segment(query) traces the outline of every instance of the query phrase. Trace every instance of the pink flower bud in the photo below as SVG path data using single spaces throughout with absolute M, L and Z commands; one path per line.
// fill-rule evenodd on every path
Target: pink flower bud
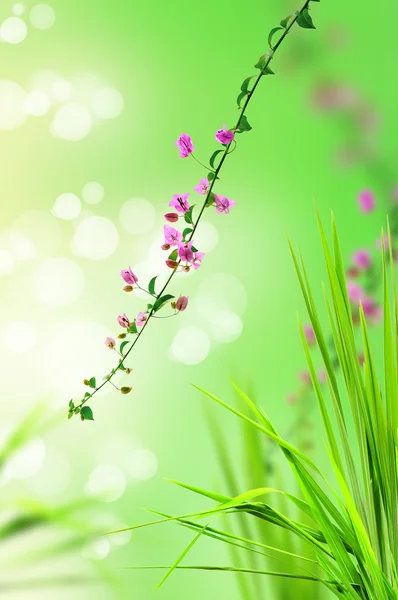
M 128 328 L 130 327 L 130 322 L 126 314 L 122 314 L 124 315 L 119 315 L 117 318 L 117 320 L 120 326 L 127 329 Z
M 304 331 L 304 334 L 308 345 L 312 345 L 314 344 L 316 340 L 314 331 L 312 326 L 311 325 L 307 325 L 303 327 Z
M 373 193 L 369 190 L 363 190 L 359 195 L 358 200 L 360 207 L 361 211 L 364 213 L 368 213 L 373 211 L 375 207 L 375 201 Z
M 234 140 L 235 134 L 231 131 L 226 129 L 226 125 L 224 124 L 222 129 L 217 130 L 215 137 L 215 139 L 219 142 L 224 145 L 228 145 L 229 144 Z
M 116 345 L 116 341 L 112 338 L 111 337 L 107 337 L 104 343 L 110 349 L 114 349 Z
M 371 265 L 371 258 L 370 253 L 367 249 L 363 249 L 355 252 L 353 256 L 353 262 L 359 269 L 363 270 L 367 270 Z
M 165 261 L 167 266 L 172 269 L 176 269 L 177 268 L 179 263 L 176 261 L 169 259 Z
M 138 282 L 138 278 L 132 271 L 130 266 L 128 270 L 122 270 L 121 272 L 121 276 L 126 283 L 132 285 L 133 285 Z
M 176 310 L 178 310 L 180 312 L 184 311 L 187 307 L 189 298 L 185 296 L 180 296 L 176 302 L 175 304 Z
M 165 219 L 169 222 L 174 223 L 178 221 L 179 217 L 177 213 L 168 213 L 164 215 Z

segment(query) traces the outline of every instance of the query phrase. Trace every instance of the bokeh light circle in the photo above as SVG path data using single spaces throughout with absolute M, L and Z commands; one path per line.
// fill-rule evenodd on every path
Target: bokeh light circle
M 46 449 L 42 440 L 38 439 L 34 439 L 26 444 L 26 445 L 16 452 L 7 463 L 5 467 L 6 474 L 8 479 L 27 479 L 39 472 L 42 467 L 46 454 Z
M 29 92 L 24 101 L 23 108 L 26 114 L 39 117 L 47 114 L 51 106 L 51 101 L 47 94 L 41 90 L 33 90 Z
M 47 260 L 39 267 L 35 275 L 35 289 L 37 298 L 50 307 L 56 307 L 65 306 L 74 302 L 80 297 L 84 289 L 84 275 L 82 269 L 73 261 L 67 258 L 60 257 Z
M 86 496 L 98 498 L 105 502 L 113 502 L 120 498 L 123 494 L 126 488 L 126 479 L 122 470 L 116 466 L 110 465 L 99 465 L 91 473 L 85 487 Z
M 209 314 L 209 319 L 211 326 L 211 336 L 217 341 L 223 343 L 229 343 L 238 339 L 242 332 L 243 328 L 243 321 L 235 312 L 225 310 L 227 311 L 219 311 Z
M 6 324 L 3 337 L 4 342 L 8 349 L 10 351 L 14 354 L 21 355 L 32 349 L 36 345 L 37 334 L 35 326 L 27 322 L 20 321 L 16 322 L 10 322 Z
M 53 256 L 58 250 L 62 241 L 62 232 L 57 220 L 47 211 L 37 210 L 33 210 L 22 214 L 15 220 L 9 233 L 10 241 L 12 250 L 21 255 L 20 258 L 25 260 L 33 258 L 36 256 Z
M 174 360 L 189 365 L 193 365 L 201 363 L 209 354 L 211 346 L 209 338 L 203 330 L 194 326 L 189 326 L 180 330 L 176 335 L 172 343 L 170 350 L 170 357 Z
M 13 16 L 4 20 L 0 27 L 0 39 L 5 42 L 11 44 L 18 44 L 24 41 L 27 35 L 27 27 L 26 23 L 22 19 L 17 16 Z
M 13 269 L 14 267 L 14 262 L 15 262 L 12 254 L 8 250 L 0 249 L 0 276 L 9 274 Z
M 208 319 L 210 315 L 225 311 L 230 311 L 238 315 L 242 315 L 246 309 L 247 301 L 247 293 L 243 284 L 238 278 L 233 275 L 222 273 L 216 273 L 208 276 L 201 282 L 195 295 L 195 306 L 200 314 L 205 318 Z
M 77 255 L 92 260 L 105 260 L 114 253 L 118 245 L 119 239 L 119 235 L 116 227 L 110 220 L 104 217 L 97 216 L 93 216 L 85 219 L 79 223 L 72 241 L 72 250 Z
M 26 91 L 21 86 L 14 82 L 3 80 L 0 83 L 0 130 L 11 130 L 16 128 L 23 124 L 27 116 L 23 109 L 26 96 Z
M 54 25 L 56 17 L 56 13 L 52 6 L 44 3 L 40 3 L 32 8 L 29 15 L 31 24 L 37 29 L 41 30 L 45 30 L 50 28 Z
M 125 202 L 121 207 L 119 215 L 120 221 L 125 230 L 132 234 L 144 234 L 149 232 L 154 227 L 156 220 L 156 211 L 152 204 L 147 200 L 143 198 L 132 198 Z
M 85 184 L 82 190 L 82 197 L 85 202 L 89 204 L 98 204 L 103 200 L 104 196 L 104 190 L 103 186 L 99 183 L 94 181 L 92 181 Z
M 77 103 L 70 102 L 59 107 L 54 117 L 51 130 L 55 137 L 59 137 L 68 141 L 78 141 L 86 137 L 91 130 L 92 124 L 92 119 L 90 114 L 86 107 Z
M 71 193 L 62 193 L 56 200 L 52 209 L 52 214 L 60 219 L 69 220 L 75 219 L 79 216 L 81 209 L 81 203 L 79 198 L 75 194 Z
M 12 13 L 17 16 L 21 16 L 24 13 L 25 9 L 23 4 L 21 3 L 15 3 L 12 7 Z
M 158 468 L 158 461 L 156 455 L 151 451 L 147 449 L 138 449 L 131 454 L 128 459 L 127 466 L 129 474 L 134 480 L 141 481 L 148 480 L 156 475 Z

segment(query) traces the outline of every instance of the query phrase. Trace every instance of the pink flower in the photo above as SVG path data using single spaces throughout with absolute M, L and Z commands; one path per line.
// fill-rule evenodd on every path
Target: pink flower
M 377 306 L 373 299 L 368 297 L 366 297 L 361 300 L 361 302 L 364 314 L 372 321 L 376 323 L 380 322 L 383 314 L 383 311 L 381 307 Z
M 193 254 L 192 265 L 193 266 L 196 271 L 201 265 L 202 260 L 205 254 L 202 252 L 197 252 Z
M 287 402 L 291 405 L 293 405 L 297 403 L 297 398 L 296 394 L 291 392 L 291 393 L 288 394 L 286 398 Z
M 364 270 L 368 269 L 371 265 L 371 258 L 370 253 L 367 249 L 363 249 L 355 252 L 353 256 L 353 263 L 360 269 Z
M 347 289 L 348 295 L 350 302 L 358 305 L 361 300 L 361 299 L 365 297 L 365 293 L 361 286 L 353 282 L 348 281 L 347 284 Z
M 173 222 L 173 223 L 178 221 L 179 217 L 177 213 L 168 213 L 164 215 L 165 219 L 169 222 Z
M 224 213 L 225 214 L 229 214 L 230 210 L 230 208 L 236 204 L 236 201 L 227 199 L 226 197 L 216 194 L 214 194 L 214 198 L 216 205 L 216 211 L 220 214 Z
M 167 247 L 173 246 L 177 246 L 180 241 L 181 243 L 182 237 L 182 233 L 179 231 L 170 226 L 164 224 L 165 245 L 169 246 Z
M 384 234 L 384 236 L 382 239 L 381 237 L 377 240 L 376 245 L 378 249 L 382 249 L 383 245 L 383 239 L 384 241 L 384 246 L 385 250 L 388 250 L 389 248 L 389 241 L 388 234 Z
M 130 285 L 133 285 L 138 282 L 138 278 L 132 271 L 130 266 L 128 270 L 122 270 L 121 272 L 121 276 L 126 283 Z
M 184 243 L 179 243 L 178 246 L 178 250 L 179 258 L 184 261 L 188 262 L 192 262 L 193 258 L 192 244 L 193 242 L 191 240 L 190 242 Z
M 116 345 L 116 341 L 112 338 L 111 337 L 107 337 L 104 343 L 110 349 L 114 349 Z
M 176 302 L 176 310 L 178 310 L 180 312 L 184 311 L 187 307 L 188 303 L 188 297 L 184 296 L 180 296 Z
M 189 156 L 194 150 L 194 148 L 191 137 L 187 134 L 183 133 L 174 144 L 179 148 L 180 152 L 180 158 L 184 158 Z
M 324 369 L 320 369 L 317 374 L 318 380 L 320 384 L 322 384 L 326 382 L 326 374 Z
M 124 328 L 129 328 L 130 326 L 130 322 L 126 314 L 124 313 L 123 315 L 119 315 L 117 318 L 117 320 L 120 326 Z
M 311 376 L 309 372 L 309 371 L 304 370 L 299 373 L 299 378 L 303 383 L 308 385 L 311 384 Z
M 363 213 L 367 213 L 372 212 L 375 207 L 375 201 L 373 193 L 369 190 L 363 190 L 359 195 L 358 200 L 360 207 L 360 208 Z
M 136 323 L 137 327 L 142 327 L 146 321 L 148 317 L 149 316 L 142 312 L 139 312 L 136 319 Z
M 210 184 L 207 178 L 203 178 L 200 182 L 194 189 L 197 192 L 202 195 L 206 195 L 208 192 L 210 185 Z
M 187 201 L 188 196 L 189 198 L 189 193 L 185 194 L 179 195 L 178 194 L 174 195 L 172 200 L 169 202 L 169 206 L 173 206 L 179 213 L 185 213 L 190 209 L 189 204 Z
M 226 125 L 224 124 L 222 129 L 217 130 L 215 137 L 215 139 L 219 142 L 224 145 L 228 145 L 229 144 L 234 140 L 235 134 L 231 131 L 226 129 Z
M 304 333 L 306 340 L 309 345 L 313 345 L 314 344 L 316 340 L 314 331 L 312 326 L 311 325 L 307 325 L 302 329 L 304 329 Z

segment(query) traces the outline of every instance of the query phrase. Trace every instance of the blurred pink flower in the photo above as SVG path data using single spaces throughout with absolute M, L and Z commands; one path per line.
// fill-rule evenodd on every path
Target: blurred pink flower
M 317 374 L 319 383 L 323 384 L 324 383 L 326 382 L 326 374 L 324 369 L 320 369 Z
M 112 338 L 111 337 L 107 337 L 104 343 L 110 349 L 114 349 L 116 345 L 116 341 Z
M 313 345 L 315 343 L 316 339 L 313 327 L 310 325 L 305 325 L 303 328 L 305 337 L 307 342 L 309 345 Z
M 175 208 L 179 213 L 184 213 L 188 211 L 190 207 L 189 208 L 189 204 L 187 201 L 188 196 L 189 198 L 189 193 L 185 194 L 179 195 L 178 194 L 174 195 L 172 200 L 169 202 L 169 206 L 171 206 Z
M 361 211 L 364 213 L 368 213 L 373 211 L 375 207 L 375 200 L 372 191 L 368 190 L 363 190 L 359 195 L 358 200 L 360 207 Z
M 365 297 L 365 293 L 361 286 L 353 282 L 349 281 L 347 283 L 347 289 L 348 295 L 350 302 L 358 305 L 361 300 L 361 299 Z
M 184 311 L 187 307 L 189 298 L 185 296 L 181 296 L 177 299 L 176 304 L 176 310 L 178 310 L 180 312 Z
M 219 142 L 224 145 L 228 145 L 229 144 L 234 140 L 235 134 L 231 131 L 226 129 L 226 125 L 224 124 L 222 129 L 217 130 L 215 137 L 215 139 Z
M 148 317 L 149 316 L 142 312 L 139 312 L 136 319 L 136 323 L 137 327 L 142 327 L 146 321 Z
M 368 269 L 371 265 L 371 258 L 370 253 L 368 250 L 364 249 L 360 249 L 355 252 L 353 256 L 353 263 L 360 269 L 364 270 Z
M 383 315 L 383 311 L 382 307 L 378 306 L 372 298 L 366 297 L 361 300 L 361 302 L 364 314 L 374 323 L 379 323 Z
M 120 326 L 124 328 L 129 328 L 130 326 L 130 322 L 126 314 L 124 313 L 123 315 L 119 315 L 117 318 L 117 320 Z
M 171 226 L 165 225 L 164 226 L 165 245 L 172 246 L 177 246 L 180 241 L 181 243 L 182 237 L 182 233 Z
M 286 399 L 288 403 L 288 404 L 293 405 L 297 403 L 297 397 L 295 393 L 292 392 L 287 395 Z
M 121 276 L 126 283 L 130 285 L 133 285 L 138 282 L 138 278 L 132 271 L 130 266 L 127 270 L 122 270 L 121 272 Z
M 216 210 L 219 214 L 226 213 L 224 214 L 229 214 L 230 210 L 230 208 L 236 204 L 236 201 L 227 199 L 226 197 L 216 194 L 214 194 L 214 198 L 216 205 Z
M 202 195 L 206 195 L 209 189 L 210 185 L 210 184 L 207 178 L 203 178 L 197 186 L 195 186 L 194 190 L 200 194 Z
M 304 383 L 308 385 L 311 384 L 311 376 L 309 372 L 309 371 L 304 370 L 299 373 L 299 379 Z
M 191 137 L 187 134 L 183 133 L 174 144 L 179 148 L 180 152 L 180 158 L 184 158 L 190 155 L 194 150 L 194 148 Z
M 384 234 L 383 238 L 381 237 L 377 240 L 376 245 L 376 246 L 378 249 L 382 249 L 383 243 L 383 239 L 384 241 L 384 246 L 385 250 L 388 250 L 389 248 L 389 241 L 388 234 Z

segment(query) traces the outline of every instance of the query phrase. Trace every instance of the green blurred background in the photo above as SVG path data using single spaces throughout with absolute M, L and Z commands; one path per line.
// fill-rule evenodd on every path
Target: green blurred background
M 57 505 L 72 497 L 96 493 L 104 498 L 99 512 L 117 527 L 146 521 L 142 506 L 179 514 L 207 506 L 163 480 L 167 477 L 220 490 L 217 462 L 203 414 L 204 399 L 189 385 L 194 382 L 230 400 L 230 379 L 251 390 L 284 432 L 296 421 L 296 408 L 286 403 L 286 395 L 298 386 L 298 374 L 304 362 L 296 324 L 296 311 L 306 317 L 286 241 L 286 232 L 302 250 L 313 282 L 325 278 L 313 203 L 327 223 L 332 209 L 336 217 L 347 264 L 356 247 L 373 247 L 393 196 L 397 147 L 395 138 L 396 100 L 391 79 L 396 67 L 395 22 L 398 8 L 384 0 L 371 5 L 324 1 L 311 7 L 317 31 L 293 30 L 272 65 L 278 75 L 264 79 L 247 112 L 253 131 L 240 137 L 237 151 L 228 159 L 217 191 L 238 201 L 229 216 L 207 213 L 196 242 L 207 253 L 199 272 L 174 280 L 173 290 L 190 296 L 189 309 L 176 320 L 153 322 L 133 358 L 132 394 L 124 397 L 111 389 L 95 398 L 95 423 L 62 420 L 52 432 L 35 438 L 2 479 L 2 506 L 7 511 L 17 497 L 33 497 Z M 230 127 L 237 119 L 236 99 L 242 79 L 256 73 L 252 66 L 267 49 L 267 32 L 298 5 L 287 0 L 268 2 L 144 2 L 52 0 L 51 7 L 29 0 L 19 4 L 3 0 L 0 9 L 0 121 L 1 195 L 0 266 L 1 435 L 7 434 L 38 400 L 47 400 L 49 412 L 65 409 L 69 399 L 83 393 L 82 379 L 96 375 L 99 380 L 114 363 L 102 340 L 118 332 L 116 315 L 137 313 L 144 299 L 123 293 L 119 270 L 131 265 L 142 281 L 164 270 L 161 250 L 163 215 L 173 194 L 191 191 L 205 173 L 190 159 L 181 161 L 173 143 L 183 131 L 193 136 L 197 156 L 204 161 L 217 147 L 213 133 L 225 123 Z M 116 591 L 104 583 L 72 590 L 76 598 L 149 598 L 160 573 L 116 570 L 127 565 L 172 563 L 190 538 L 175 525 L 162 525 L 113 542 L 110 538 L 69 558 L 74 566 L 89 558 L 104 563 L 121 583 Z M 175 573 L 157 595 L 164 599 L 240 597 L 232 574 Z M 216 542 L 203 541 L 193 554 L 192 563 L 229 564 L 230 558 Z M 378 209 L 371 215 L 360 214 L 357 199 L 360 190 L 373 189 Z M 46 591 L 14 592 L 13 597 L 70 598 L 70 588 Z M 239 433 L 233 420 L 225 417 L 223 424 L 239 459 Z M 321 437 L 315 419 L 312 442 Z M 317 299 L 322 299 L 321 285 L 316 285 Z

